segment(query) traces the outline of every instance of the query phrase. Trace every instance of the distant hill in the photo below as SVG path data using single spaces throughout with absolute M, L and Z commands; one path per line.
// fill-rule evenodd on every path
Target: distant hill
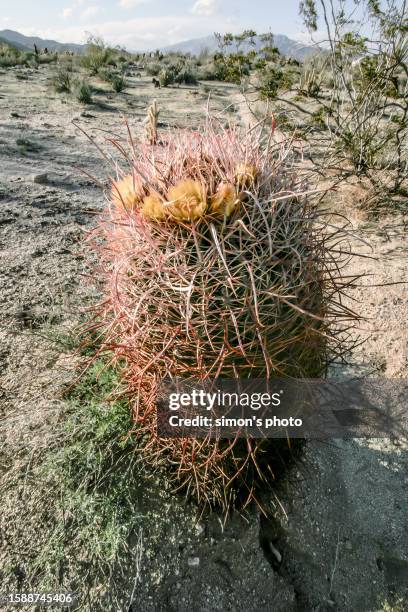
M 0 37 L 0 45 L 5 45 L 8 47 L 16 49 L 20 51 L 27 51 L 32 50 L 27 47 L 19 43 L 14 42 L 14 43 L 11 42 L 5 38 L 1 36 Z
M 190 53 L 194 56 L 207 49 L 210 52 L 215 52 L 218 48 L 217 39 L 213 34 L 205 37 L 193 39 L 171 45 L 161 49 L 165 52 L 175 52 Z M 311 55 L 316 53 L 316 48 L 302 44 L 287 37 L 287 35 L 275 34 L 273 44 L 277 47 L 281 54 L 298 60 L 302 60 Z M 255 47 L 251 47 L 248 45 L 242 45 L 242 49 L 246 51 L 252 48 L 259 49 L 266 45 L 261 40 L 259 35 L 254 39 Z M 227 48 L 232 53 L 235 49 L 234 44 Z
M 84 52 L 86 45 L 83 45 L 71 43 L 60 43 L 56 41 L 33 36 L 26 36 L 15 31 L 9 30 L 2 30 L 0 33 L 0 39 L 4 40 L 16 48 L 27 51 L 27 50 L 32 51 L 35 43 L 39 49 L 44 49 L 45 47 L 50 51 L 72 51 L 80 53 Z
M 0 42 L 3 41 L 20 50 L 28 51 L 32 51 L 35 43 L 40 50 L 46 48 L 50 51 L 71 51 L 79 53 L 85 52 L 87 44 L 63 43 L 34 36 L 26 36 L 18 32 L 10 30 L 2 30 L 0 33 Z M 175 51 L 197 55 L 201 52 L 206 49 L 210 52 L 215 52 L 219 48 L 216 38 L 213 34 L 208 36 L 189 40 L 181 42 L 162 48 L 162 52 L 168 52 Z M 298 60 L 302 60 L 316 52 L 316 48 L 293 40 L 284 35 L 276 34 L 274 37 L 274 44 L 279 50 L 281 54 Z M 255 49 L 259 49 L 266 44 L 261 41 L 260 36 L 255 37 Z M 249 50 L 251 47 L 247 44 L 242 46 L 242 50 Z M 230 52 L 235 50 L 233 45 L 227 48 Z

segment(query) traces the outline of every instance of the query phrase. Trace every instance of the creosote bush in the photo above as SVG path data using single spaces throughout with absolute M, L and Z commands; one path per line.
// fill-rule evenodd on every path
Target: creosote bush
M 15 66 L 19 65 L 24 66 L 22 65 L 28 66 L 33 60 L 33 53 L 21 51 L 15 48 L 10 45 L 4 43 L 0 43 L 0 67 L 6 68 Z
M 340 296 L 351 280 L 342 280 L 338 252 L 343 232 L 330 233 L 324 218 L 289 162 L 289 153 L 271 147 L 270 133 L 261 126 L 244 134 L 210 120 L 199 131 L 172 131 L 156 145 L 130 138 L 130 169 L 113 180 L 108 204 L 89 240 L 100 261 L 92 276 L 98 279 L 105 299 L 95 308 L 95 327 L 102 338 L 102 351 L 110 351 L 124 378 L 133 410 L 134 432 L 149 463 L 167 465 L 176 489 L 184 489 L 201 503 L 228 509 L 244 494 L 247 502 L 258 499 L 258 489 L 272 480 L 271 458 L 287 441 L 242 439 L 238 440 L 160 439 L 156 432 L 156 389 L 163 377 L 196 379 L 227 378 L 322 377 L 333 354 L 340 358 L 346 349 L 342 323 L 356 316 L 343 306 Z M 123 142 L 116 145 L 123 152 Z
M 83 80 L 79 80 L 75 82 L 74 88 L 74 92 L 76 97 L 78 101 L 84 104 L 92 104 L 92 87 L 87 81 Z
M 119 93 L 125 89 L 128 85 L 126 80 L 123 74 L 117 72 L 111 69 L 104 68 L 104 69 L 99 70 L 98 74 L 100 78 L 110 84 L 113 90 L 117 93 Z
M 72 84 L 71 79 L 71 72 L 64 67 L 60 67 L 52 78 L 51 82 L 54 89 L 57 93 L 70 93 Z

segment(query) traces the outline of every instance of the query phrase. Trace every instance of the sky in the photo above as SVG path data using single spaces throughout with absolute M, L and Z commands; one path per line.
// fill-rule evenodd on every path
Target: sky
M 308 37 L 298 13 L 299 0 L 40 0 L 0 0 L 0 29 L 16 30 L 24 34 L 66 42 L 85 43 L 88 33 L 102 36 L 108 43 L 123 46 L 130 50 L 142 50 L 165 46 L 177 42 L 208 35 L 214 32 L 240 32 L 244 29 L 252 28 L 260 33 L 271 31 L 277 34 L 285 34 L 297 40 L 306 41 Z

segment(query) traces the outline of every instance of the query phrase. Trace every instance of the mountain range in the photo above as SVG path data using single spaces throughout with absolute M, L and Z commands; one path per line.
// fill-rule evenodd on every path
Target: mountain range
M 27 51 L 32 51 L 35 43 L 40 50 L 46 48 L 50 51 L 58 51 L 63 52 L 67 50 L 82 53 L 86 45 L 71 43 L 60 43 L 54 40 L 43 39 L 39 37 L 31 36 L 26 36 L 14 30 L 0 30 L 0 39 L 6 42 L 17 49 Z
M 60 43 L 54 40 L 43 39 L 35 36 L 26 36 L 18 32 L 10 30 L 2 30 L 0 33 L 0 43 L 5 42 L 19 50 L 32 51 L 35 43 L 40 50 L 46 47 L 49 51 L 73 51 L 78 53 L 82 53 L 86 50 L 86 45 L 71 43 Z M 206 50 L 212 53 L 218 49 L 218 43 L 214 34 L 208 36 L 189 40 L 181 42 L 162 48 L 161 51 L 166 52 L 176 52 L 189 53 L 193 55 L 197 55 Z M 316 48 L 301 43 L 291 39 L 285 35 L 277 34 L 273 36 L 273 44 L 277 47 L 281 54 L 299 60 L 303 60 L 308 56 L 316 52 Z M 255 45 L 251 47 L 248 42 L 242 45 L 242 50 L 247 51 L 250 49 L 259 49 L 266 44 L 262 42 L 260 35 L 254 38 Z M 233 44 L 228 47 L 228 52 L 233 52 L 237 47 Z
M 184 53 L 190 53 L 193 55 L 197 55 L 206 50 L 212 53 L 218 50 L 218 43 L 215 35 L 210 35 L 205 37 L 193 39 L 171 45 L 163 48 L 162 51 L 168 52 L 177 51 Z M 281 54 L 298 60 L 302 60 L 316 52 L 316 47 L 308 46 L 291 39 L 285 35 L 277 34 L 273 36 L 273 45 L 276 46 Z M 241 50 L 246 51 L 253 49 L 258 50 L 266 45 L 261 39 L 261 35 L 254 38 L 254 46 L 250 46 L 247 42 L 242 45 Z M 234 52 L 237 45 L 233 44 L 227 48 L 228 52 Z

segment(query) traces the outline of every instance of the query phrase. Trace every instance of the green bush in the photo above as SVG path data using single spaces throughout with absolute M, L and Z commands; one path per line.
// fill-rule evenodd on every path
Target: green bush
M 75 83 L 74 91 L 76 99 L 80 102 L 84 104 L 92 104 L 92 88 L 88 82 L 84 80 L 80 80 Z
M 115 73 L 114 72 L 111 68 L 104 67 L 98 70 L 98 76 L 104 81 L 109 83 L 111 82 L 113 78 Z
M 33 53 L 29 52 L 20 51 L 6 44 L 0 44 L 0 66 L 5 68 L 10 67 L 21 65 L 29 65 L 29 64 L 33 57 Z
M 176 80 L 176 76 L 177 76 L 175 71 L 173 67 L 169 68 L 165 68 L 161 69 L 158 76 L 159 78 L 160 86 L 162 87 L 166 87 L 169 85 L 174 84 Z
M 161 64 L 157 62 L 152 62 L 146 66 L 146 71 L 147 75 L 152 76 L 158 76 L 162 68 Z
M 180 69 L 176 75 L 175 80 L 176 83 L 181 84 L 183 83 L 189 85 L 194 85 L 198 82 L 196 73 L 192 71 L 194 70 L 189 66 L 185 66 Z
M 108 68 L 104 68 L 100 70 L 99 69 L 98 74 L 100 78 L 110 84 L 113 90 L 118 93 L 122 91 L 127 87 L 127 83 L 125 78 L 123 74 L 114 71 L 114 70 Z
M 274 99 L 277 95 L 278 91 L 282 84 L 284 78 L 284 74 L 282 70 L 277 66 L 273 64 L 266 64 L 263 69 L 257 72 L 260 93 L 263 98 Z
M 123 75 L 119 74 L 114 74 L 110 82 L 113 90 L 118 93 L 122 91 L 127 87 L 127 83 Z
M 37 58 L 38 63 L 47 65 L 52 63 L 56 63 L 58 58 L 56 54 L 52 54 L 48 53 L 49 54 L 38 55 Z
M 101 68 L 110 65 L 115 65 L 115 50 L 105 45 L 104 41 L 100 38 L 91 36 L 87 42 L 87 49 L 85 54 L 82 58 L 82 64 L 88 71 L 91 76 L 96 75 Z
M 57 93 L 70 93 L 72 84 L 71 79 L 70 71 L 65 68 L 59 68 L 56 73 L 53 77 L 51 81 L 52 85 L 54 89 Z

